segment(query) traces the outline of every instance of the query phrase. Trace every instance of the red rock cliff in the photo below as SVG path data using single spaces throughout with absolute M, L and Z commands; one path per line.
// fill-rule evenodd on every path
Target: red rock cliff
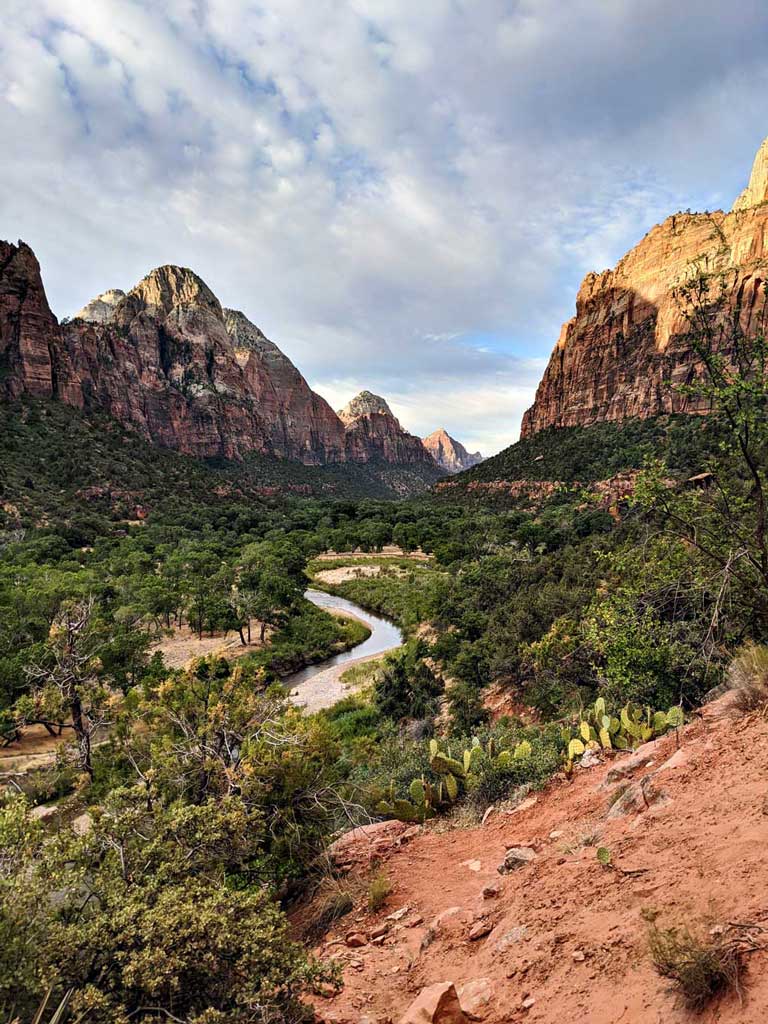
M 347 456 L 350 461 L 363 462 L 378 460 L 401 464 L 422 464 L 435 467 L 435 461 L 420 439 L 404 430 L 389 408 L 385 400 L 364 390 L 337 414 L 345 426 L 345 436 Z
M 749 187 L 742 193 L 730 213 L 677 214 L 652 229 L 613 269 L 585 277 L 577 297 L 575 317 L 565 324 L 537 392 L 534 405 L 524 414 L 522 437 L 552 426 L 586 425 L 605 420 L 644 417 L 673 412 L 703 412 L 669 385 L 692 380 L 699 368 L 687 334 L 687 325 L 674 290 L 688 278 L 695 264 L 707 272 L 726 272 L 731 303 L 740 305 L 744 330 L 756 329 L 765 303 L 765 283 L 768 261 L 768 139 L 756 159 Z

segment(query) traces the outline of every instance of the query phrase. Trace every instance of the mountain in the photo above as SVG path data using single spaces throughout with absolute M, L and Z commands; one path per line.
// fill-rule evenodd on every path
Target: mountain
M 313 392 L 297 368 L 242 312 L 223 308 L 211 289 L 191 269 L 169 265 L 156 268 L 127 293 L 113 288 L 90 302 L 70 321 L 58 322 L 48 304 L 37 260 L 29 245 L 0 242 L 0 395 L 11 401 L 20 397 L 56 399 L 89 415 L 106 414 L 152 443 L 195 457 L 240 460 L 253 453 L 318 466 L 352 463 L 402 465 L 413 468 L 397 477 L 396 492 L 436 479 L 441 473 L 419 439 L 404 431 L 383 400 L 363 391 L 340 419 L 323 398 Z
M 525 414 L 522 426 L 523 438 L 549 427 L 573 426 L 677 412 L 706 412 L 701 404 L 670 389 L 668 382 L 678 384 L 692 381 L 699 369 L 676 289 L 690 277 L 694 265 L 709 273 L 725 273 L 728 301 L 738 309 L 742 327 L 746 332 L 759 330 L 766 306 L 765 274 L 768 251 L 768 139 L 757 154 L 748 187 L 741 193 L 730 213 L 675 214 L 656 227 L 611 270 L 587 274 L 577 295 L 576 316 L 564 325 L 530 409 Z
M 470 454 L 462 444 L 450 436 L 443 428 L 439 428 L 423 440 L 424 447 L 430 452 L 439 466 L 448 473 L 453 474 L 470 468 L 483 461 L 483 456 L 478 452 Z
M 402 464 L 419 464 L 434 472 L 435 479 L 441 475 L 435 461 L 420 439 L 404 430 L 384 399 L 364 390 L 350 401 L 337 415 L 345 427 L 347 455 L 350 461 L 367 462 L 376 459 L 386 462 Z

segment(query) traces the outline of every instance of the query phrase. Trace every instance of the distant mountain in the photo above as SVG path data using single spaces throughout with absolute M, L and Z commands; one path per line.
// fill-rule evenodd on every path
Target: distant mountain
M 87 304 L 76 317 L 59 324 L 48 304 L 37 261 L 29 245 L 0 242 L 0 396 L 10 400 L 24 396 L 57 400 L 89 414 L 107 414 L 151 442 L 195 457 L 240 460 L 253 453 L 298 461 L 310 466 L 380 463 L 413 467 L 398 477 L 404 489 L 432 482 L 441 473 L 418 439 L 403 429 L 382 399 L 364 392 L 351 402 L 341 419 L 321 396 L 313 392 L 297 368 L 242 312 L 223 308 L 211 289 L 190 269 L 171 265 L 155 268 L 130 291 L 109 290 Z
M 652 417 L 662 414 L 707 412 L 707 406 L 700 398 L 676 391 L 669 383 L 689 384 L 701 371 L 677 291 L 696 265 L 710 274 L 724 274 L 731 310 L 738 310 L 740 326 L 747 334 L 763 331 L 766 305 L 765 266 L 768 255 L 768 138 L 757 153 L 748 186 L 738 197 L 731 212 L 675 214 L 656 226 L 611 270 L 587 274 L 578 292 L 575 317 L 564 325 L 537 392 L 534 404 L 523 417 L 522 436 L 526 437 L 550 427 L 585 426 L 600 422 Z
M 424 447 L 429 451 L 439 466 L 448 473 L 454 474 L 470 468 L 483 461 L 483 456 L 478 452 L 469 454 L 462 444 L 450 436 L 443 428 L 439 428 L 423 440 Z
M 363 462 L 379 459 L 385 462 L 404 464 L 420 464 L 434 472 L 435 479 L 441 475 L 435 461 L 419 438 L 404 430 L 384 399 L 364 390 L 350 401 L 347 406 L 338 413 L 339 418 L 345 426 L 347 453 L 350 461 Z

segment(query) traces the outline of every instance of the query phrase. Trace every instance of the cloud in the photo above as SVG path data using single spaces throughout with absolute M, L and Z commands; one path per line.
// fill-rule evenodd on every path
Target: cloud
M 422 433 L 444 424 L 462 440 L 487 452 L 511 441 L 584 272 L 612 264 L 658 220 L 676 209 L 728 205 L 746 181 L 753 153 L 768 130 L 764 107 L 768 13 L 763 0 L 743 0 L 738 19 L 717 0 L 684 0 L 673 7 L 661 0 L 444 0 L 164 0 L 6 0 L 0 15 L 0 235 L 29 240 L 41 258 L 52 307 L 63 316 L 109 286 L 127 287 L 163 261 L 193 266 L 226 304 L 241 308 L 275 340 L 329 399 L 348 400 L 347 385 L 383 392 L 410 428 Z

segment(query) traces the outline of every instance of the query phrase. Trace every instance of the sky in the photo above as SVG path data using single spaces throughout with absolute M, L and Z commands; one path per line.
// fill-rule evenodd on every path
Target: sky
M 296 363 L 312 385 L 338 409 L 363 387 L 385 396 L 405 427 L 423 436 L 442 425 L 469 448 L 491 455 L 513 441 L 563 322 L 573 315 L 577 288 L 585 273 L 610 267 L 657 222 L 675 211 L 728 208 L 746 183 L 754 154 L 768 131 L 768 4 L 763 0 L 741 0 L 737 8 L 716 0 L 545 0 L 1 0 L 0 19 L 0 238 L 27 240 L 40 260 L 51 307 L 61 318 L 109 287 L 129 288 L 155 266 L 172 262 L 195 269 L 225 305 L 243 310 Z

